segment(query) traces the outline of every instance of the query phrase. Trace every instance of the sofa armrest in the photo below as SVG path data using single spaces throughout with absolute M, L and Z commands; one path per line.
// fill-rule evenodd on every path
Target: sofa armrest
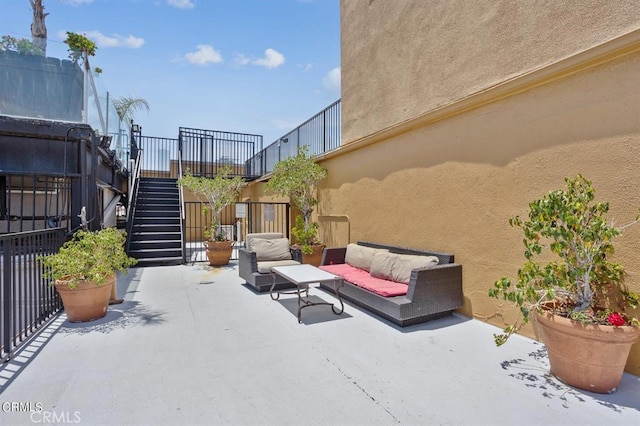
M 291 247 L 290 250 L 292 258 L 292 260 L 294 260 L 300 263 L 302 263 L 302 250 L 299 248 L 297 248 Z
M 322 258 L 321 265 L 340 264 L 344 264 L 345 262 L 346 251 L 346 247 L 341 247 L 339 248 L 324 248 Z
M 246 279 L 245 277 L 250 276 L 254 273 L 258 271 L 257 266 L 257 260 L 256 253 L 248 250 L 244 248 L 238 248 L 238 258 L 239 276 Z
M 443 264 L 430 268 L 419 268 L 412 271 L 407 294 L 407 298 L 412 301 L 422 301 L 441 305 L 443 310 L 453 310 L 462 307 L 463 303 L 462 274 L 462 265 L 454 263 Z

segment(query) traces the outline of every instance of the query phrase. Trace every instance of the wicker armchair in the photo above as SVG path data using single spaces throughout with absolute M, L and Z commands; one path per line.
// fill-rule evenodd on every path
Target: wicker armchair
M 259 240 L 271 240 L 282 239 L 285 237 L 280 233 L 254 233 L 246 235 L 246 248 L 239 249 L 239 276 L 245 280 L 247 284 L 251 286 L 259 292 L 265 292 L 269 291 L 275 280 L 276 285 L 275 290 L 294 288 L 296 286 L 287 281 L 283 278 L 271 272 L 270 268 L 276 266 L 294 265 L 302 263 L 302 252 L 298 249 L 288 248 L 290 255 L 290 259 L 282 259 L 282 255 L 275 259 L 264 258 L 256 250 Z

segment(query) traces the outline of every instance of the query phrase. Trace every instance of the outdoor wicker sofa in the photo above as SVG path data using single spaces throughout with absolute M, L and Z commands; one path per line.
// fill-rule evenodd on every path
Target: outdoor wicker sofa
M 239 261 L 239 275 L 249 285 L 259 292 L 268 292 L 275 281 L 276 285 L 275 290 L 293 288 L 296 286 L 282 277 L 271 272 L 272 267 L 277 266 L 296 265 L 302 263 L 302 254 L 300 250 L 291 248 L 289 244 L 289 240 L 280 233 L 253 233 L 247 235 L 245 239 L 246 247 L 238 249 Z
M 455 310 L 461 307 L 463 303 L 462 280 L 462 265 L 454 263 L 454 255 L 369 242 L 358 241 L 357 245 L 351 244 L 346 247 L 325 249 L 320 268 L 340 276 L 342 271 L 347 276 L 354 271 L 360 276 L 367 274 L 366 270 L 345 264 L 348 259 L 347 249 L 363 247 L 378 249 L 392 253 L 402 255 L 415 260 L 415 256 L 435 257 L 429 266 L 409 270 L 406 276 L 408 283 L 405 287 L 406 295 L 393 295 L 398 292 L 394 285 L 402 290 L 401 285 L 394 282 L 385 283 L 378 279 L 378 283 L 391 285 L 389 295 L 385 296 L 354 284 L 345 279 L 340 293 L 343 298 L 402 327 L 423 322 L 451 314 Z M 330 287 L 325 284 L 322 288 L 331 291 Z M 370 267 L 375 270 L 375 264 Z

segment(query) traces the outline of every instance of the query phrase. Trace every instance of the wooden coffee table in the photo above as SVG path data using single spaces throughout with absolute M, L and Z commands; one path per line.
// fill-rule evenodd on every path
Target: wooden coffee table
M 342 278 L 322 270 L 314 266 L 306 264 L 299 265 L 272 267 L 271 271 L 297 286 L 295 291 L 280 291 L 274 292 L 276 281 L 274 276 L 274 283 L 270 290 L 270 295 L 273 300 L 278 300 L 281 294 L 297 294 L 298 300 L 298 309 L 297 314 L 298 322 L 301 323 L 301 311 L 304 307 L 319 305 L 330 305 L 334 314 L 339 315 L 344 312 L 344 305 L 340 295 L 339 290 L 344 284 Z M 340 310 L 336 309 L 333 303 L 323 302 L 311 302 L 308 297 L 309 285 L 312 284 L 326 283 L 332 281 L 335 294 L 340 304 Z M 303 291 L 305 294 L 304 298 L 302 295 Z

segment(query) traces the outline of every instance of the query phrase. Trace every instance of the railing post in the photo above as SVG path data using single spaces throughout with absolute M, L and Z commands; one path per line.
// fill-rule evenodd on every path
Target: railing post
M 11 341 L 12 336 L 11 328 L 13 312 L 12 305 L 13 297 L 12 284 L 11 244 L 11 240 L 0 240 L 0 246 L 2 253 L 2 266 L 3 264 L 2 275 L 3 285 L 2 287 L 3 315 L 2 346 L 7 354 L 6 359 L 10 359 L 11 349 L 12 348 Z

